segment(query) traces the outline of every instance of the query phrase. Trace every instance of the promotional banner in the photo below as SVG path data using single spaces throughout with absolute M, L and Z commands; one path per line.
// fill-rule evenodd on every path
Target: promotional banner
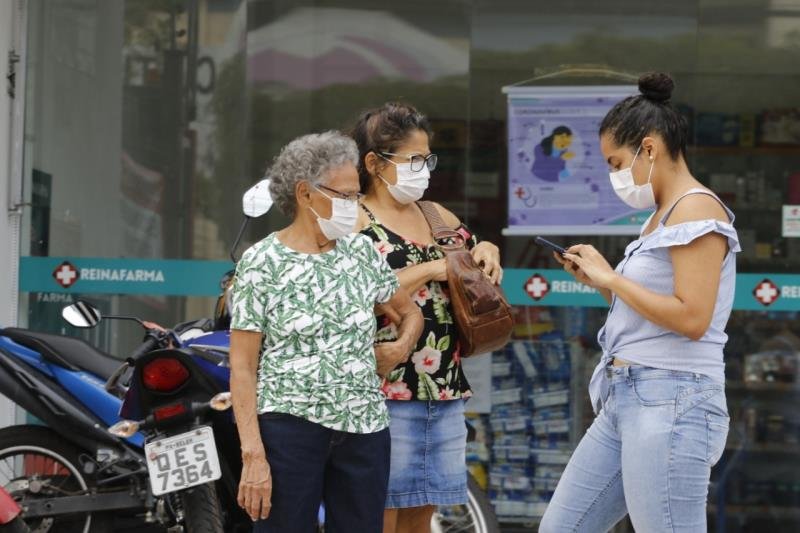
M 502 285 L 510 304 L 521 306 L 590 307 L 609 307 L 597 290 L 580 283 L 562 269 L 505 269 Z M 800 311 L 800 275 L 788 274 L 749 273 L 737 275 L 733 309 L 755 311 Z
M 508 144 L 509 220 L 504 235 L 636 235 L 650 213 L 630 208 L 616 196 L 609 179 L 609 167 L 600 150 L 598 132 L 601 121 L 614 104 L 638 91 L 632 86 L 599 86 L 552 87 L 507 87 L 502 90 L 508 95 Z

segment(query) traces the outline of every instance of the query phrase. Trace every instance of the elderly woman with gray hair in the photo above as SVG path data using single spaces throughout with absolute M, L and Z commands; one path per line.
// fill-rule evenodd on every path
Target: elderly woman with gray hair
M 316 532 L 319 502 L 326 503 L 326 532 L 381 532 L 388 479 L 390 450 L 389 422 L 379 376 L 407 358 L 422 329 L 422 316 L 405 291 L 400 291 L 397 278 L 366 236 L 354 233 L 360 189 L 357 172 L 358 152 L 354 142 L 335 131 L 299 137 L 282 149 L 268 173 L 273 200 L 293 222 L 249 248 L 239 262 L 233 286 L 230 363 L 233 404 L 241 441 L 243 463 L 238 502 L 255 522 L 255 532 Z M 384 304 L 398 322 L 399 340 L 375 345 L 375 308 Z

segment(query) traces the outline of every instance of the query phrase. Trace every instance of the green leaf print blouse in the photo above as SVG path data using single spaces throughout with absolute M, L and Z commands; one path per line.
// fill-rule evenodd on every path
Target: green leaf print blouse
M 356 433 L 372 433 L 388 428 L 388 417 L 374 355 L 375 327 L 374 304 L 387 302 L 399 288 L 399 280 L 366 236 L 355 233 L 340 239 L 333 250 L 318 254 L 306 254 L 294 251 L 281 243 L 274 233 L 247 250 L 237 265 L 232 294 L 231 329 L 261 332 L 264 337 L 257 378 L 257 411 L 285 413 L 300 417 L 334 430 Z

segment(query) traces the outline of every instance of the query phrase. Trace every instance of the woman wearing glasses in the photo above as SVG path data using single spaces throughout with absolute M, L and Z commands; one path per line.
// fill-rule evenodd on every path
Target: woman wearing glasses
M 256 523 L 254 532 L 316 531 L 319 504 L 326 502 L 326 532 L 381 531 L 389 465 L 390 441 L 387 412 L 377 373 L 406 360 L 422 328 L 421 314 L 367 237 L 354 232 L 358 209 L 357 149 L 352 140 L 334 131 L 295 139 L 282 150 L 269 171 L 271 194 L 277 205 L 293 222 L 249 248 L 238 263 L 232 292 L 231 347 L 231 389 L 242 451 L 243 464 L 238 501 Z M 395 341 L 374 346 L 375 332 L 374 306 L 388 302 L 399 321 L 399 333 Z
M 447 278 L 444 255 L 434 244 L 431 229 L 416 202 L 422 198 L 438 160 L 429 147 L 431 132 L 428 120 L 409 104 L 390 103 L 361 115 L 353 131 L 359 150 L 359 174 L 363 198 L 359 224 L 397 274 L 402 287 L 423 311 L 424 329 L 408 361 L 400 364 L 385 377 L 383 388 L 389 410 L 392 447 L 389 487 L 384 524 L 384 532 L 429 532 L 431 518 L 436 506 L 466 503 L 466 488 L 464 400 L 472 394 L 461 367 L 458 338 L 452 316 L 446 285 Z M 475 259 L 494 282 L 499 283 L 502 276 L 498 248 L 491 243 L 481 242 L 449 211 L 437 205 L 444 221 L 464 237 Z M 396 326 L 386 318 L 379 320 L 378 341 L 392 341 L 398 334 Z

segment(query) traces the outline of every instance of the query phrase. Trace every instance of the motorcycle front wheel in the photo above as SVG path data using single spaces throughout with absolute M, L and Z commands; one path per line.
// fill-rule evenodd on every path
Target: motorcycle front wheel
M 90 490 L 89 483 L 81 471 L 79 459 L 81 452 L 52 430 L 44 426 L 20 425 L 0 429 L 0 483 L 24 510 L 27 502 L 38 499 L 87 494 Z M 26 519 L 23 512 L 22 517 L 29 529 L 36 533 L 97 533 L 110 531 L 109 520 L 101 514 L 86 513 Z

